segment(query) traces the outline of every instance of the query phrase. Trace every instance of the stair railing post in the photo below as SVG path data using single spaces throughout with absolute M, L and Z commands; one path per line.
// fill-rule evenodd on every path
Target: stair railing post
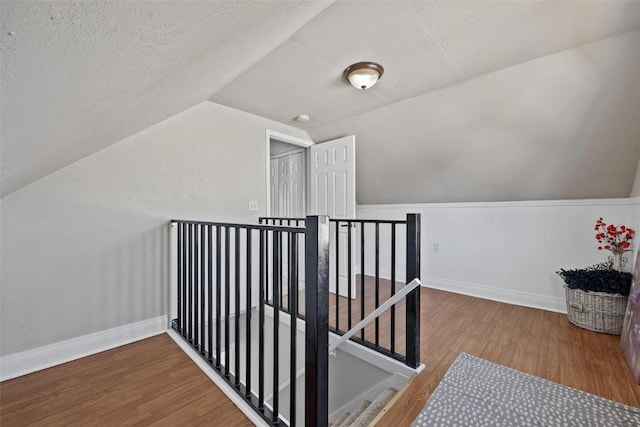
M 305 426 L 309 427 L 328 426 L 328 338 L 329 290 L 329 216 L 307 216 L 306 221 L 305 244 L 305 326 L 306 333 L 305 342 Z
M 420 287 L 418 287 L 406 296 L 406 351 L 407 365 L 413 368 L 417 368 L 420 363 Z M 408 283 L 415 278 L 420 278 L 420 223 L 421 221 L 420 214 L 407 214 L 406 237 L 406 259 L 405 282 Z

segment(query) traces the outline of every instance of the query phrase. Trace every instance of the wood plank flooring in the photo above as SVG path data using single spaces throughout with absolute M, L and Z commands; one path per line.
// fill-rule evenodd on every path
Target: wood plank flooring
M 154 337 L 18 378 L 0 383 L 0 423 L 1 427 L 36 426 L 142 426 L 251 426 L 252 424 L 239 410 L 166 334 Z
M 421 292 L 421 360 L 427 366 L 413 381 L 400 399 L 381 420 L 378 426 L 409 426 L 416 417 L 458 354 L 464 352 L 565 385 L 636 407 L 640 407 L 640 385 L 636 384 L 619 349 L 619 336 L 591 332 L 571 325 L 567 320 L 566 315 L 490 301 L 437 290 L 423 288 Z
M 423 288 L 421 298 L 421 359 L 426 366 L 395 405 L 381 420 L 379 426 L 409 426 L 415 418 L 457 355 L 464 352 L 563 384 L 640 408 L 640 386 L 635 383 L 618 348 L 619 337 L 587 331 L 571 325 L 565 315 L 479 299 L 436 290 Z M 0 383 L 0 426 L 46 425 L 180 425 L 243 426 L 251 424 L 244 416 L 190 360 L 167 335 L 162 335 L 19 378 Z M 386 345 L 390 330 L 389 314 L 380 323 L 380 341 Z M 342 330 L 346 324 L 346 299 L 340 298 L 338 314 Z M 366 313 L 372 309 L 370 283 L 367 278 Z M 399 351 L 404 347 L 403 330 L 398 329 L 396 344 Z M 331 315 L 335 320 L 335 297 L 330 297 Z M 396 311 L 397 318 L 405 318 L 402 304 Z M 370 326 L 365 335 L 370 338 L 374 332 Z M 389 283 L 381 282 L 381 288 L 388 287 Z M 383 289 L 381 301 L 387 299 Z

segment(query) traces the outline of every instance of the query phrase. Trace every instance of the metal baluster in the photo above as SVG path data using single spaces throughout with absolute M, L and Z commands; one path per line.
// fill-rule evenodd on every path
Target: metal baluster
M 185 309 L 186 300 L 184 275 L 185 269 L 185 255 L 184 246 L 185 242 L 184 235 L 184 224 L 181 222 L 178 223 L 178 284 L 179 287 L 178 292 L 179 297 L 178 302 L 178 308 L 179 318 L 178 325 L 180 333 L 182 334 L 184 330 L 185 319 L 184 319 L 186 310 Z
M 300 303 L 299 280 L 299 264 L 300 262 L 298 257 L 299 243 L 298 236 L 296 236 L 296 248 L 295 246 L 296 254 L 296 266 L 295 264 L 296 272 L 296 278 L 298 278 L 295 283 L 296 293 L 297 296 L 296 301 L 296 310 L 294 314 L 295 314 L 296 318 L 300 316 L 299 307 L 300 309 Z M 296 226 L 298 225 L 298 221 L 296 219 Z
M 336 275 L 335 282 L 335 319 L 336 324 L 335 329 L 340 332 L 339 323 L 339 287 L 340 283 L 339 278 L 339 246 L 339 234 L 340 222 L 335 220 L 335 274 Z
M 207 276 L 208 298 L 207 302 L 208 304 L 208 335 L 207 339 L 208 343 L 208 360 L 210 364 L 213 363 L 213 290 L 213 252 L 212 250 L 213 246 L 212 242 L 213 238 L 212 226 L 210 224 L 207 228 L 207 266 L 208 272 Z
M 222 287 L 221 275 L 222 265 L 221 261 L 222 243 L 221 239 L 222 227 L 216 225 L 216 369 L 221 372 L 221 333 L 222 315 L 221 311 Z
M 260 230 L 259 238 L 260 252 L 258 302 L 259 306 L 258 321 L 258 330 L 259 338 L 258 345 L 258 409 L 264 412 L 264 378 L 265 374 L 264 363 L 264 332 L 265 310 L 265 302 L 266 276 L 267 252 L 266 239 L 266 230 Z
M 279 250 L 278 254 L 279 264 L 278 262 L 279 279 L 278 283 L 279 287 L 279 307 L 284 307 L 283 298 L 284 293 L 283 290 L 284 281 L 283 278 L 283 274 L 284 274 L 282 266 L 282 252 L 283 248 L 282 241 L 282 233 L 278 231 L 277 235 L 279 240 L 278 245 Z M 282 225 L 282 220 L 280 220 L 280 225 Z
M 205 318 L 206 314 L 205 309 L 205 286 L 206 274 L 205 270 L 206 266 L 205 251 L 205 224 L 200 225 L 200 296 L 200 332 L 201 332 L 199 345 L 201 354 L 205 354 L 205 341 L 206 325 Z
M 269 279 L 270 275 L 269 264 L 269 243 L 268 245 L 269 238 L 269 234 L 271 233 L 266 233 L 265 236 L 265 273 L 264 271 L 265 277 L 265 301 L 268 302 L 269 300 L 269 284 L 270 280 Z
M 281 297 L 280 294 L 280 286 L 277 279 L 281 278 L 281 271 L 280 246 L 281 240 L 279 231 L 274 231 L 272 239 L 273 241 L 273 264 L 272 268 L 273 272 L 273 312 L 274 316 L 273 323 L 273 396 L 272 400 L 273 422 L 277 422 L 279 409 L 278 407 L 279 401 L 279 396 L 278 392 L 279 386 L 279 317 Z
M 248 228 L 246 230 L 246 262 L 245 266 L 246 274 L 246 313 L 245 320 L 246 334 L 245 381 L 245 396 L 249 398 L 251 395 L 251 327 L 252 301 L 252 271 L 251 267 L 252 257 L 252 230 Z
M 377 309 L 379 306 L 379 284 L 380 286 L 379 277 L 379 224 L 377 221 L 375 224 L 375 308 Z M 375 345 L 379 347 L 379 317 L 375 317 Z
M 361 315 L 360 320 L 363 320 L 365 316 L 365 222 L 361 222 L 361 237 L 360 241 L 361 249 L 361 276 L 360 287 L 361 309 Z M 361 330 L 361 339 L 364 340 L 366 327 Z
M 395 275 L 395 271 L 396 243 L 396 224 L 391 222 L 391 296 L 395 295 L 396 290 Z M 390 307 L 391 318 L 390 331 L 390 349 L 392 353 L 395 353 L 395 304 Z
M 298 284 L 297 267 L 298 260 L 297 253 L 297 234 L 292 231 L 289 235 L 289 277 L 292 284 L 289 296 L 289 304 L 291 316 L 291 324 L 290 331 L 291 331 L 290 352 L 290 426 L 294 426 L 296 421 L 296 381 L 297 367 L 296 363 L 297 345 L 297 319 L 296 314 L 298 310 L 298 295 L 297 282 Z
M 189 311 L 187 321 L 187 335 L 189 343 L 192 343 L 192 329 L 193 307 L 193 235 L 192 224 L 188 224 L 189 231 L 188 235 L 189 243 L 188 265 L 189 271 L 188 298 L 188 309 Z
M 230 227 L 225 227 L 225 251 L 224 255 L 225 281 L 224 289 L 225 293 L 224 337 L 224 347 L 225 355 L 224 368 L 225 376 L 228 380 L 230 377 L 230 327 L 229 323 L 230 319 L 230 289 L 231 285 L 230 280 Z
M 348 227 L 347 234 L 347 270 L 348 268 L 347 277 L 347 284 L 348 286 L 347 291 L 348 307 L 347 305 L 348 317 L 348 326 L 347 330 L 351 329 L 352 325 L 352 288 L 351 290 L 352 282 L 352 221 L 347 222 Z
M 200 285 L 199 280 L 199 226 L 198 224 L 194 224 L 194 238 L 193 242 L 194 246 L 193 269 L 194 296 L 193 313 L 193 346 L 198 350 L 199 340 L 199 321 L 198 314 Z
M 240 228 L 234 228 L 235 246 L 234 244 L 235 253 L 234 257 L 235 277 L 235 292 L 234 299 L 235 305 L 234 326 L 235 348 L 234 369 L 235 367 L 235 380 L 234 385 L 238 390 L 240 386 L 240 338 L 240 255 L 241 251 L 240 244 Z
M 287 285 L 287 295 L 291 295 L 291 291 L 292 285 L 291 276 L 292 275 L 288 274 Z M 290 242 L 286 237 L 286 233 L 284 239 L 287 245 L 286 252 L 290 252 Z M 291 310 L 291 305 L 287 300 L 287 310 L 289 314 L 293 314 Z M 288 220 L 286 225 L 290 226 L 290 220 Z M 284 246 L 283 249 L 284 251 Z

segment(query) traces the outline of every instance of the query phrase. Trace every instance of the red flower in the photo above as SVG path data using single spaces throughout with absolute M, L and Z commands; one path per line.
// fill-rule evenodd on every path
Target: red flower
M 604 222 L 603 218 L 599 218 L 596 222 L 593 230 L 596 231 L 595 238 L 601 245 L 596 248 L 600 250 L 604 249 L 609 250 L 627 250 L 632 246 L 629 242 L 634 236 L 635 230 L 624 225 L 617 227 L 612 224 L 608 225 Z

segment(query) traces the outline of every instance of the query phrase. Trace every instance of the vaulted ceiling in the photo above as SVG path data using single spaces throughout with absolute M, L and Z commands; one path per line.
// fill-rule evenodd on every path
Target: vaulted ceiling
M 19 2 L 0 3 L 2 71 L 1 101 L 2 195 L 6 194 L 206 99 L 302 128 L 317 142 L 355 133 L 357 142 L 357 190 L 359 203 L 380 203 L 628 197 L 640 159 L 640 2 L 437 1 L 355 2 Z M 342 80 L 342 70 L 351 63 L 368 59 L 385 65 L 385 74 L 377 85 L 368 91 L 355 90 Z M 310 114 L 311 122 L 302 125 L 291 121 L 298 114 Z

